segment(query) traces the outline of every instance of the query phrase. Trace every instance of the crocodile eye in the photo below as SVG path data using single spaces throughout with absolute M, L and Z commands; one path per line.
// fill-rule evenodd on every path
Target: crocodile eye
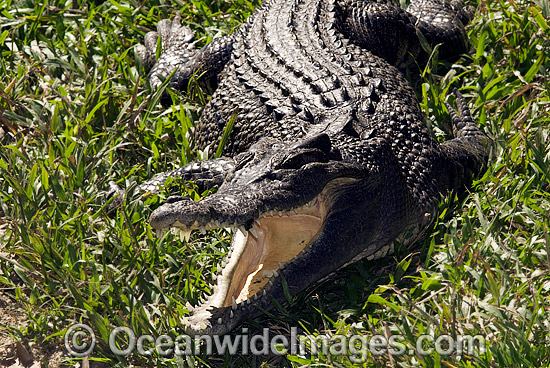
M 320 162 L 324 163 L 329 161 L 325 153 L 318 149 L 314 149 L 288 155 L 278 166 L 279 169 L 296 169 L 304 166 L 307 164 L 315 162 Z

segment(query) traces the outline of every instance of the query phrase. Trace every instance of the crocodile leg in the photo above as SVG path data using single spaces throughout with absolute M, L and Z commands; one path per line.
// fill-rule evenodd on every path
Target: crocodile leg
M 413 16 L 397 6 L 389 4 L 373 2 L 358 2 L 352 1 L 346 11 L 348 15 L 346 21 L 347 28 L 343 30 L 349 38 L 363 48 L 384 59 L 394 66 L 404 67 L 412 63 L 421 50 L 420 44 L 416 35 L 414 26 L 415 20 Z
M 160 21 L 157 25 L 157 31 L 148 32 L 144 38 L 144 44 L 137 45 L 137 51 L 144 63 L 147 70 L 150 71 L 154 66 L 157 70 L 161 65 L 174 64 L 169 73 L 164 76 L 166 77 L 180 64 L 185 64 L 194 54 L 197 51 L 195 47 L 195 38 L 190 28 L 181 25 L 181 18 L 178 14 L 173 21 L 166 19 Z M 160 36 L 163 51 L 156 66 L 155 59 L 157 48 L 157 43 Z M 168 52 L 172 54 L 170 58 L 165 57 Z
M 364 48 L 383 58 L 391 64 L 403 68 L 421 59 L 426 59 L 426 55 L 422 55 L 422 48 L 417 34 L 419 31 L 432 47 L 441 44 L 439 51 L 442 57 L 449 58 L 467 51 L 468 45 L 465 35 L 463 22 L 472 16 L 457 3 L 456 6 L 440 0 L 417 0 L 412 2 L 406 11 L 396 6 L 390 4 L 374 2 L 350 2 L 347 10 L 348 14 L 344 31 L 352 40 Z
M 217 87 L 218 75 L 229 60 L 231 56 L 235 34 L 226 36 L 215 40 L 201 49 L 196 49 L 193 35 L 190 29 L 180 24 L 181 20 L 179 15 L 172 20 L 162 20 L 157 26 L 157 32 L 151 32 L 146 35 L 144 43 L 145 45 L 138 49 L 141 54 L 146 66 L 150 66 L 154 61 L 158 37 L 161 36 L 162 50 L 158 60 L 152 66 L 149 76 L 150 83 L 153 88 L 157 88 L 167 78 L 173 73 L 170 83 L 171 88 L 186 92 L 189 82 L 193 78 L 197 78 L 202 88 L 214 89 Z
M 169 177 L 178 178 L 184 181 L 193 181 L 200 192 L 204 191 L 220 185 L 225 181 L 226 177 L 232 173 L 236 164 L 233 159 L 223 157 L 204 161 L 193 162 L 177 169 L 159 174 L 147 181 L 140 184 L 136 189 L 134 199 L 139 198 L 139 193 L 147 192 L 148 193 L 157 193 Z M 106 201 L 115 196 L 108 208 L 110 212 L 120 205 L 124 199 L 126 191 L 120 188 L 114 181 L 109 181 L 109 188 L 105 194 Z M 172 196 L 166 201 L 172 203 L 186 198 L 178 196 Z
M 433 48 L 440 43 L 439 54 L 441 57 L 449 60 L 468 51 L 469 47 L 464 27 L 473 17 L 473 8 L 464 6 L 459 0 L 453 0 L 449 2 L 438 0 L 412 0 L 406 11 L 416 18 L 415 25 Z
M 159 187 L 162 186 L 169 177 L 176 178 L 186 181 L 193 181 L 198 187 L 199 191 L 204 191 L 220 185 L 224 182 L 225 178 L 233 171 L 235 165 L 233 159 L 224 157 L 205 161 L 193 162 L 172 171 L 162 173 L 143 183 L 137 187 L 137 191 L 157 192 Z
M 446 105 L 456 130 L 455 138 L 441 144 L 442 160 L 441 165 L 444 172 L 448 173 L 448 179 L 446 186 L 450 189 L 454 189 L 459 190 L 463 189 L 473 175 L 479 174 L 487 162 L 490 152 L 490 140 L 484 133 L 479 130 L 472 117 L 469 109 L 461 93 L 455 89 L 456 102 L 458 110 L 458 115 L 450 105 L 446 103 Z

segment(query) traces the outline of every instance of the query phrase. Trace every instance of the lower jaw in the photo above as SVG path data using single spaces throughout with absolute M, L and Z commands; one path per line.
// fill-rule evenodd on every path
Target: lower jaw
M 310 245 L 314 242 L 322 228 L 322 224 L 325 213 L 325 207 L 321 200 L 316 199 L 307 205 L 294 211 L 270 213 L 265 214 L 255 221 L 252 228 L 245 232 L 237 230 L 233 238 L 229 254 L 221 271 L 215 276 L 216 282 L 211 296 L 195 310 L 193 319 L 200 318 L 197 313 L 206 317 L 211 313 L 206 312 L 208 308 L 219 309 L 229 308 L 233 311 L 257 302 L 265 296 L 280 276 L 282 270 L 305 254 Z
M 321 217 L 310 214 L 300 214 L 278 217 L 269 217 L 261 220 L 261 225 L 254 224 L 255 233 L 259 236 L 255 237 L 248 233 L 244 252 L 232 275 L 233 280 L 223 306 L 231 306 L 233 298 L 240 303 L 260 292 L 272 279 L 276 277 L 287 264 L 307 249 L 321 228 Z

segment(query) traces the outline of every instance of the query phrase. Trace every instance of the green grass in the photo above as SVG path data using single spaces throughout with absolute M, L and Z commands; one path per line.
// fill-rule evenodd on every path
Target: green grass
M 116 326 L 126 326 L 141 334 L 181 333 L 179 317 L 189 314 L 185 303 L 195 304 L 208 285 L 229 244 L 226 232 L 194 234 L 189 244 L 175 239 L 170 232 L 158 240 L 147 223 L 150 212 L 162 201 L 163 195 L 126 203 L 110 218 L 102 196 L 113 178 L 129 190 L 152 175 L 182 165 L 198 156 L 215 155 L 190 151 L 189 130 L 200 115 L 201 103 L 179 98 L 168 111 L 158 104 L 159 94 L 151 95 L 143 67 L 136 62 L 133 48 L 157 22 L 181 10 L 182 17 L 204 44 L 239 25 L 257 4 L 248 1 L 136 2 L 5 1 L 0 1 L 0 123 L 4 133 L 0 140 L 0 205 L 9 228 L 1 241 L 8 256 L 0 256 L 0 290 L 26 307 L 30 324 L 24 329 L 0 326 L 20 341 L 62 344 L 64 331 L 76 321 L 92 325 L 99 342 L 91 359 L 114 364 L 241 366 L 266 364 L 286 366 L 321 363 L 336 366 L 352 366 L 348 356 L 224 357 L 206 356 L 175 358 L 129 356 L 125 359 L 111 355 L 108 348 L 108 334 Z M 474 51 L 451 66 L 433 58 L 415 87 L 434 134 L 445 139 L 449 119 L 443 103 L 454 87 L 460 87 L 482 129 L 493 139 L 495 148 L 490 168 L 468 194 L 458 199 L 451 196 L 442 200 L 439 217 L 423 241 L 382 261 L 358 263 L 319 287 L 248 323 L 251 331 L 265 326 L 286 333 L 294 326 L 313 333 L 380 335 L 401 334 L 408 351 L 420 335 L 484 335 L 487 351 L 469 355 L 368 355 L 365 366 L 482 367 L 550 366 L 550 251 L 549 247 L 550 203 L 550 57 L 549 2 L 483 1 L 468 31 Z

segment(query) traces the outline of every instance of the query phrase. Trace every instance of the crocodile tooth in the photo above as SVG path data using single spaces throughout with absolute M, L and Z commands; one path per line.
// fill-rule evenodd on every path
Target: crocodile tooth
M 188 230 L 185 234 L 185 238 L 187 242 L 189 242 L 191 234 L 191 230 Z
M 236 230 L 234 225 L 230 225 L 230 228 L 232 233 L 236 233 Z
M 273 210 L 272 210 L 269 211 L 270 216 L 272 216 L 273 218 L 274 212 Z
M 256 218 L 255 221 L 259 226 L 261 225 L 260 220 L 259 218 Z
M 156 234 L 157 238 L 161 238 L 164 234 L 166 230 L 167 229 L 156 229 Z
M 289 210 L 287 210 L 286 213 L 287 216 L 291 216 L 291 211 Z
M 236 310 L 237 308 L 237 304 L 234 296 L 232 296 L 232 310 Z
M 222 269 L 225 268 L 226 264 L 227 264 L 226 260 L 223 260 L 221 263 L 221 267 Z
M 265 288 L 264 290 L 263 288 L 262 295 L 264 297 L 265 297 L 267 293 Z
M 217 321 L 219 325 L 221 325 L 223 321 L 221 317 L 219 317 Z
M 278 262 L 278 265 L 279 269 L 284 269 L 285 266 L 286 265 L 280 262 Z
M 298 213 L 298 208 L 294 208 L 293 210 L 297 215 Z
M 253 295 L 255 301 L 259 299 L 259 296 L 257 292 L 255 295 L 254 293 L 254 297 Z
M 264 213 L 261 215 L 265 218 L 267 218 L 267 214 L 265 213 Z
M 214 225 L 217 229 L 218 228 L 220 227 L 220 223 L 219 220 L 214 220 Z
M 283 212 L 280 210 L 278 211 L 279 217 L 282 217 L 283 216 Z
M 271 280 L 268 281 L 268 286 L 271 287 L 273 286 L 273 281 Z M 264 295 L 265 297 L 265 294 Z
M 180 241 L 184 241 L 189 242 L 191 233 L 191 230 L 180 230 L 179 237 L 180 235 Z
M 206 234 L 206 230 L 205 226 L 200 226 L 200 230 L 201 234 Z
M 230 312 L 230 318 L 233 319 L 234 318 L 234 314 L 232 309 Z
M 212 275 L 213 281 L 216 281 L 218 277 L 218 275 L 216 274 L 214 274 Z
M 257 240 L 258 236 L 257 232 L 254 227 L 251 227 L 249 230 L 249 231 Z
M 272 277 L 278 277 L 279 276 L 279 272 L 276 270 L 274 270 L 273 273 Z
M 249 298 L 247 298 L 245 302 L 246 302 L 247 306 L 248 305 L 251 303 L 251 299 Z
M 246 228 L 242 225 L 237 228 L 244 234 L 246 233 Z

